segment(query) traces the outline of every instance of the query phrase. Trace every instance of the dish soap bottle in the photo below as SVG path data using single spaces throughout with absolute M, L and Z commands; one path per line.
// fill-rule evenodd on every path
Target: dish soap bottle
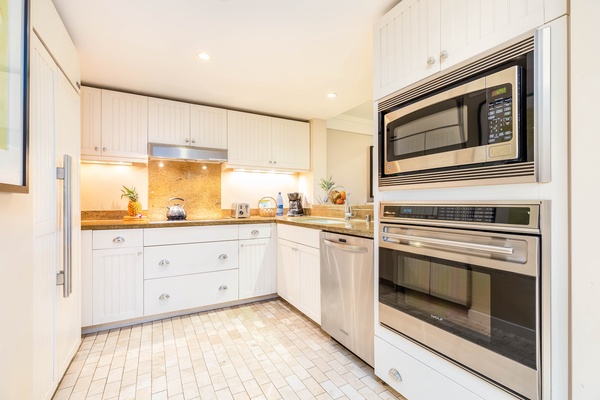
M 283 199 L 281 193 L 282 192 L 278 192 L 277 199 L 276 204 L 277 202 L 277 207 L 276 216 L 283 216 Z

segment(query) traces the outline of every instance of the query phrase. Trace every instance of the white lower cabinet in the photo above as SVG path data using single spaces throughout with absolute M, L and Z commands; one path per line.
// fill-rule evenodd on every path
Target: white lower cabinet
M 403 396 L 410 399 L 450 399 L 473 400 L 480 400 L 484 399 L 426 365 L 382 339 L 376 336 L 375 341 L 375 375 L 382 379 Z
M 144 315 L 153 315 L 195 308 L 238 300 L 238 272 L 236 268 L 231 270 L 177 276 L 165 278 L 144 280 Z
M 320 291 L 320 271 L 319 230 L 280 224 L 278 230 L 277 292 L 283 298 L 314 321 L 320 324 L 321 316 Z
M 128 248 L 93 250 L 93 305 L 92 316 L 93 325 L 140 317 L 143 315 L 143 247 L 132 247 Z
M 271 236 L 272 227 L 268 224 L 250 224 L 239 226 L 239 298 L 244 299 L 273 294 L 277 292 L 276 280 L 274 239 Z

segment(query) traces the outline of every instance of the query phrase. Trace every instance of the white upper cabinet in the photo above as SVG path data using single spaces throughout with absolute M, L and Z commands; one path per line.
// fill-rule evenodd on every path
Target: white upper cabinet
M 235 166 L 301 171 L 310 169 L 310 132 L 308 123 L 281 119 L 246 113 L 232 111 L 228 111 L 228 164 Z
M 191 105 L 190 116 L 190 141 L 192 146 L 207 148 L 222 149 L 227 149 L 227 110 L 218 108 L 196 105 Z
M 147 97 L 106 90 L 82 87 L 82 118 L 81 149 L 82 159 L 106 161 L 120 161 L 147 162 L 148 127 L 148 102 Z
M 379 99 L 386 96 L 444 69 L 455 65 L 523 34 L 566 12 L 566 0 L 403 0 L 376 24 L 374 34 L 374 98 Z
M 190 145 L 190 104 L 179 102 L 155 98 L 148 98 L 148 141 L 151 143 L 157 143 L 177 145 Z
M 282 168 L 296 170 L 310 170 L 310 139 L 309 124 L 304 122 L 295 121 L 276 118 L 272 118 L 271 126 L 272 130 L 271 140 L 272 142 L 272 153 L 271 155 L 274 168 Z

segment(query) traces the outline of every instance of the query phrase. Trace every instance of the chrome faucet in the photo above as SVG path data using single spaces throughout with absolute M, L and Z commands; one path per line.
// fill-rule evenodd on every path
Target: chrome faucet
M 351 211 L 351 206 L 349 202 L 349 199 L 350 193 L 346 193 L 345 206 L 345 219 L 348 220 L 349 220 L 354 216 Z

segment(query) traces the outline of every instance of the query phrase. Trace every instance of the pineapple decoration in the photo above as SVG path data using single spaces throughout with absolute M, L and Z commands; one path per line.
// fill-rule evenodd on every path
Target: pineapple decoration
M 137 216 L 141 215 L 142 209 L 142 205 L 139 199 L 139 195 L 134 187 L 130 188 L 123 186 L 121 198 L 125 197 L 129 199 L 128 206 L 128 216 Z

